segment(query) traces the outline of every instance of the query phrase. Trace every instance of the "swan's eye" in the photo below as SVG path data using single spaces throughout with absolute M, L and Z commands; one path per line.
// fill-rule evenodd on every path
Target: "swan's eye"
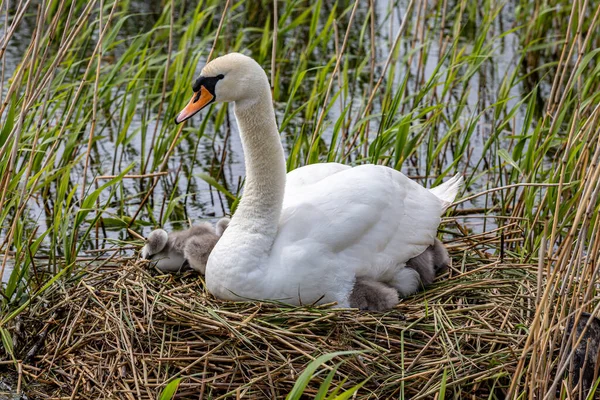
M 188 119 L 205 107 L 216 100 L 215 88 L 218 81 L 224 78 L 224 74 L 219 74 L 219 75 L 211 77 L 200 76 L 194 83 L 192 86 L 194 94 L 188 104 L 178 115 L 175 119 L 175 123 L 180 123 Z
M 194 83 L 192 87 L 194 92 L 199 92 L 201 87 L 204 86 L 208 91 L 214 95 L 215 87 L 218 81 L 224 78 L 224 74 L 218 74 L 220 75 L 210 77 L 200 76 Z

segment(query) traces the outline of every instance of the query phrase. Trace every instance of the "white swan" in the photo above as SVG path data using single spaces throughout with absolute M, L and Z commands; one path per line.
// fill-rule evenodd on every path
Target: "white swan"
M 356 279 L 364 277 L 390 285 L 404 295 L 415 292 L 420 285 L 417 271 L 405 267 L 406 261 L 422 253 L 433 243 L 442 212 L 452 203 L 463 180 L 459 175 L 430 191 L 393 169 L 377 165 L 347 166 L 333 163 L 309 165 L 286 174 L 285 158 L 276 122 L 268 79 L 262 68 L 252 59 L 241 54 L 232 53 L 209 62 L 193 85 L 194 95 L 188 104 L 175 119 L 176 124 L 186 120 L 212 102 L 233 102 L 245 157 L 246 179 L 243 196 L 229 226 L 210 255 L 206 269 L 206 282 L 209 291 L 218 298 L 233 300 L 248 299 L 272 299 L 294 304 L 336 301 L 340 307 L 348 307 L 348 299 Z

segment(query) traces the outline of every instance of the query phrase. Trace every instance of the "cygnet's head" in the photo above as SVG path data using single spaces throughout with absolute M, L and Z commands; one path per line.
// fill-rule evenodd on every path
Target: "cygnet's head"
M 200 76 L 194 83 L 192 87 L 194 93 L 191 100 L 175 119 L 175 123 L 180 123 L 190 118 L 211 103 L 251 101 L 264 96 L 270 96 L 269 84 L 266 74 L 260 65 L 251 58 L 239 53 L 230 53 L 211 61 L 203 68 Z
M 215 228 L 217 236 L 222 236 L 222 235 L 229 225 L 230 221 L 230 218 L 224 217 L 225 218 L 221 218 L 217 223 Z
M 168 241 L 168 233 L 162 229 L 158 229 L 151 232 L 147 239 L 146 245 L 143 252 L 142 256 L 145 258 L 150 258 L 154 255 L 161 252 L 165 247 Z

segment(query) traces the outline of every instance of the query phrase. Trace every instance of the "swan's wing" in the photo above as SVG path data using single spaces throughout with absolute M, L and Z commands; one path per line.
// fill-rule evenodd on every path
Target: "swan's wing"
M 298 168 L 289 172 L 286 176 L 286 194 L 295 194 L 296 190 L 300 190 L 305 186 L 314 184 L 332 175 L 352 168 L 349 166 L 337 163 L 317 163 Z
M 287 186 L 279 229 L 274 248 L 283 250 L 282 256 L 300 243 L 306 248 L 309 243 L 317 244 L 325 256 L 330 256 L 356 263 L 364 262 L 364 266 L 355 265 L 354 268 L 370 268 L 369 264 L 383 255 L 391 262 L 403 263 L 423 252 L 434 240 L 440 220 L 442 205 L 439 199 L 431 192 L 399 172 L 389 168 L 375 165 L 366 165 L 358 167 L 343 169 L 326 177 L 290 190 Z

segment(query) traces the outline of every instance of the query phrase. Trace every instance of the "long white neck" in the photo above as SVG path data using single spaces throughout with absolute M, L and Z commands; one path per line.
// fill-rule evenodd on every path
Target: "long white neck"
M 286 178 L 285 159 L 275 118 L 269 86 L 265 79 L 265 87 L 258 87 L 256 95 L 251 99 L 235 102 L 235 112 L 245 157 L 246 178 L 243 196 L 227 229 L 211 253 L 206 270 L 206 281 L 209 291 L 218 297 L 228 299 L 235 299 L 237 295 L 243 297 L 251 293 L 260 292 L 260 287 L 264 282 L 264 269 L 277 233 L 282 208 Z
M 271 99 L 270 91 L 267 87 L 263 94 L 254 99 L 235 103 L 235 113 L 240 133 L 245 158 L 246 178 L 243 196 L 229 226 L 238 228 L 250 233 L 260 232 L 267 240 L 262 245 L 265 251 L 269 251 L 276 234 L 282 207 L 286 177 L 285 157 L 281 143 Z

